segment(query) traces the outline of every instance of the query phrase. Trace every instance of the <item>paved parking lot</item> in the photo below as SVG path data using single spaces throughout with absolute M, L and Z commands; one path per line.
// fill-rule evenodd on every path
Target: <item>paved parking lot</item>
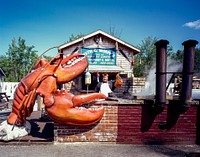
M 93 144 L 89 143 L 91 144 L 60 144 L 38 145 L 28 145 L 30 146 L 22 145 L 1 145 L 0 148 L 0 153 L 2 157 L 65 157 L 119 157 L 184 157 L 186 153 L 200 153 L 200 146 L 194 145 L 174 146 L 176 145 L 131 145 L 109 144 Z

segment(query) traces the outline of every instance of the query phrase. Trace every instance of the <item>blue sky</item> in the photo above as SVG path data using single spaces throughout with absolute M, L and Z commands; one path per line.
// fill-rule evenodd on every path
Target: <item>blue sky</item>
M 200 41 L 200 0 L 152 0 L 153 1 L 142 0 L 69 0 L 0 0 L 0 55 L 4 54 L 8 50 L 8 46 L 11 42 L 13 38 L 17 38 L 20 36 L 25 39 L 28 46 L 34 45 L 39 54 L 51 47 L 60 45 L 67 41 L 72 33 L 75 35 L 81 33 L 88 34 L 97 30 L 100 29 L 109 33 L 110 27 L 114 27 L 116 31 L 121 32 L 121 39 L 135 46 L 142 43 L 140 42 L 149 36 L 156 37 L 159 39 L 167 39 L 170 43 L 169 45 L 173 46 L 174 50 L 183 49 L 182 42 L 189 39 L 194 39 Z M 50 51 L 48 55 L 55 55 L 58 50 Z

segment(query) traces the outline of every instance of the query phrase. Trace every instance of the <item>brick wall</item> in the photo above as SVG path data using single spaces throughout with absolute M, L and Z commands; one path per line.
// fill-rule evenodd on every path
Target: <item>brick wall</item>
M 135 77 L 131 77 L 129 78 L 123 78 L 123 83 L 122 87 L 116 88 L 114 91 L 117 97 L 119 97 L 129 99 L 133 99 L 133 98 L 129 96 L 132 95 L 142 92 L 143 90 L 144 92 L 145 86 L 145 78 Z M 128 98 L 127 96 L 128 93 Z
M 55 123 L 54 128 L 54 141 L 59 143 L 72 142 L 88 142 L 109 143 L 132 144 L 193 144 L 198 143 L 200 139 L 197 130 L 199 133 L 199 129 L 200 117 L 199 119 L 200 110 L 198 106 L 193 106 L 185 112 L 181 114 L 177 111 L 176 105 L 169 105 L 165 107 L 164 111 L 159 114 L 155 114 L 155 112 L 150 105 L 140 105 L 128 104 L 130 105 L 122 104 L 114 104 L 112 105 L 104 104 L 105 110 L 104 116 L 100 122 L 94 125 L 88 126 L 74 126 L 66 125 L 66 126 Z

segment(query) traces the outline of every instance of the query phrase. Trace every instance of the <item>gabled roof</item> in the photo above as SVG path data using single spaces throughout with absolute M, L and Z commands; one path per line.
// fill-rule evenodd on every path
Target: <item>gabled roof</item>
M 139 54 L 140 50 L 130 44 L 127 43 L 107 33 L 101 30 L 98 30 L 90 34 L 84 36 L 71 42 L 64 44 L 60 46 L 59 47 L 58 49 L 60 50 L 70 46 L 77 43 L 83 41 L 81 40 L 85 40 L 99 34 L 101 34 L 121 44 L 133 50 L 138 52 Z

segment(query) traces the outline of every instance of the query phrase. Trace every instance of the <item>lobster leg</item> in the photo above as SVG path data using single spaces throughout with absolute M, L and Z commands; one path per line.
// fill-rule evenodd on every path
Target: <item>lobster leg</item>
M 22 125 L 26 117 L 26 111 L 24 110 L 25 106 L 26 103 L 27 105 L 28 99 L 30 96 L 30 94 L 33 92 L 30 92 L 28 96 L 27 94 L 24 98 L 24 101 L 21 101 L 23 102 L 19 105 L 21 106 L 18 112 L 18 117 L 16 121 L 17 126 L 18 125 Z
M 36 94 L 37 96 L 36 92 L 36 89 L 34 89 L 31 93 L 31 94 L 28 100 L 26 107 L 26 115 L 28 118 L 31 114 L 33 110 L 33 106 L 35 102 Z
M 30 92 L 26 98 L 26 99 L 22 105 L 19 111 L 22 113 L 18 115 L 21 115 L 22 116 L 21 119 L 25 119 L 25 118 L 30 116 L 33 110 L 33 106 L 35 102 L 36 95 L 36 91 L 34 88 L 34 90 Z
M 43 80 L 41 84 L 38 88 L 36 92 L 41 96 L 44 97 L 44 101 L 45 107 L 49 107 L 53 105 L 54 104 L 54 100 L 53 93 L 55 92 L 56 88 L 56 78 L 52 76 L 48 76 L 45 80 Z

